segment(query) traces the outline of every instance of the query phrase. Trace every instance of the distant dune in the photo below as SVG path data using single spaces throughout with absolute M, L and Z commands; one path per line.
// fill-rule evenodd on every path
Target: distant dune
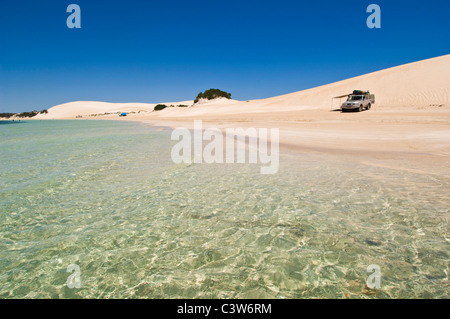
M 34 118 L 39 119 L 64 119 L 75 118 L 79 116 L 85 117 L 88 116 L 96 116 L 103 115 L 106 113 L 131 112 L 151 112 L 157 104 L 145 103 L 114 103 L 90 101 L 79 101 L 75 102 L 71 102 L 58 105 L 50 108 L 47 114 L 39 114 Z M 185 102 L 169 103 L 168 105 L 172 104 L 176 105 L 181 104 L 192 104 L 192 101 Z
M 286 111 L 300 109 L 325 109 L 333 107 L 332 98 L 338 96 L 349 93 L 356 89 L 369 90 L 376 96 L 376 106 L 401 107 L 420 107 L 434 105 L 448 106 L 450 102 L 450 55 L 425 60 L 383 70 L 330 84 L 306 90 L 271 98 L 247 101 L 241 101 L 220 99 L 201 104 L 191 108 L 169 108 L 157 113 L 166 117 L 191 116 L 223 113 L 228 114 L 236 112 L 241 113 L 255 112 Z M 105 113 L 130 112 L 149 114 L 156 104 L 144 103 L 114 103 L 81 101 L 62 104 L 50 108 L 47 114 L 38 115 L 36 119 L 55 119 L 74 118 L 78 116 L 101 115 Z M 182 102 L 163 102 L 163 104 L 172 105 L 184 104 L 192 105 L 193 101 L 184 101 Z M 334 106 L 338 107 L 343 100 L 334 100 Z

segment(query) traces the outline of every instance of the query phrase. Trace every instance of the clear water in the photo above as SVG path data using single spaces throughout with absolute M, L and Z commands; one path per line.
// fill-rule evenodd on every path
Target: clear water
M 158 130 L 137 123 L 104 121 L 31 121 L 0 126 L 0 298 L 410 298 L 449 298 L 449 178 L 421 175 L 359 164 L 350 158 L 307 154 L 281 154 L 279 174 L 261 175 L 259 166 L 247 164 L 173 164 L 170 158 L 170 131 Z M 381 267 L 381 289 L 371 290 L 366 288 L 367 268 L 371 263 Z M 66 282 L 69 275 L 66 270 L 70 264 L 79 265 L 81 272 L 81 289 L 68 289 Z

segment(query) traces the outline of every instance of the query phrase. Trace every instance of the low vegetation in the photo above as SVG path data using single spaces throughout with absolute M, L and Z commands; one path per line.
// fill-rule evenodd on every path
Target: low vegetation
M 13 116 L 20 118 L 31 118 L 37 115 L 38 114 L 46 114 L 49 112 L 45 109 L 39 112 L 35 110 L 30 112 L 14 113 L 0 113 L 0 118 L 9 118 Z
M 159 111 L 166 108 L 167 107 L 188 107 L 188 105 L 181 105 L 183 104 L 177 105 L 172 105 L 168 106 L 164 104 L 159 104 L 154 107 L 154 108 L 155 111 Z
M 17 117 L 22 118 L 31 118 L 37 115 L 38 114 L 40 113 L 36 111 L 31 111 L 33 112 L 24 112 L 16 114 Z
M 0 113 L 0 118 L 10 118 L 12 116 L 16 114 L 14 113 Z
M 194 101 L 194 103 L 196 103 L 201 99 L 206 99 L 210 100 L 223 97 L 229 99 L 231 99 L 231 93 L 226 92 L 218 89 L 212 89 L 211 87 L 211 89 L 204 91 L 206 92 L 201 92 L 199 93 Z
M 159 104 L 154 107 L 154 111 L 159 111 L 164 109 L 168 106 L 164 104 Z

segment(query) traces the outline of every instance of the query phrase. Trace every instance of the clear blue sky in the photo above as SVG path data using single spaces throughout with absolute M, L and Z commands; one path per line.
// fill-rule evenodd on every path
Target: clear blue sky
M 389 67 L 450 53 L 450 0 L 377 0 L 255 1 L 251 0 L 203 1 L 148 0 L 144 1 L 122 0 L 39 0 L 0 0 L 0 112 L 14 112 L 44 109 L 62 103 L 79 100 L 119 102 L 161 102 L 193 99 L 201 91 L 211 88 L 218 88 L 232 93 L 233 98 L 241 100 L 270 97 L 314 87 Z M 381 7 L 382 29 L 368 29 L 366 8 L 373 2 Z M 81 29 L 68 29 L 66 7 L 73 2 L 81 7 Z

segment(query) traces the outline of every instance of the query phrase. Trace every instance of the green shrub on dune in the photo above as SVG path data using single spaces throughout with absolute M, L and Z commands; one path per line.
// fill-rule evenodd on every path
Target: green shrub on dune
M 206 92 L 201 92 L 199 93 L 194 101 L 194 103 L 197 103 L 201 98 L 210 100 L 222 97 L 229 99 L 231 99 L 231 93 L 226 92 L 218 89 L 212 89 L 211 87 L 211 89 L 204 91 Z
M 164 104 L 159 104 L 154 107 L 154 111 L 158 111 L 162 110 L 168 106 Z
M 37 115 L 40 112 L 34 111 L 30 112 L 24 112 L 16 114 L 17 117 L 22 118 L 27 118 L 25 117 L 31 118 Z
M 9 118 L 15 115 L 17 113 L 0 113 L 0 118 Z
M 31 118 L 39 114 L 47 114 L 48 112 L 49 111 L 45 109 L 41 111 L 39 111 L 39 112 L 35 110 L 30 112 L 12 113 L 0 113 L 0 118 L 9 118 L 13 116 L 15 116 L 19 118 Z

